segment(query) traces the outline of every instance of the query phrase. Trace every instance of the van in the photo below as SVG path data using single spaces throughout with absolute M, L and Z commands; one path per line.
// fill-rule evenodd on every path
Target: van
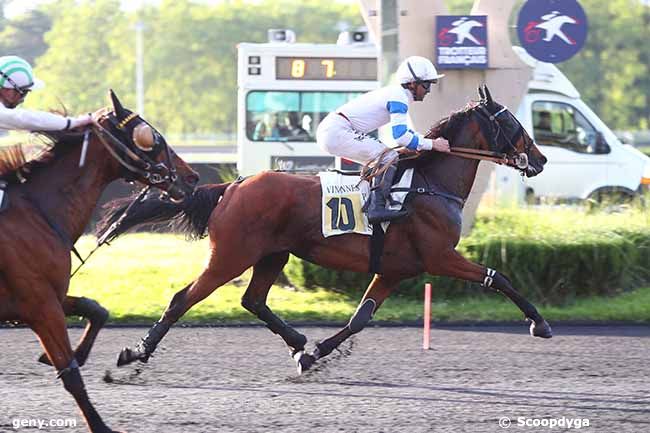
M 618 200 L 632 198 L 650 185 L 650 158 L 631 146 L 622 143 L 600 118 L 585 104 L 576 88 L 555 65 L 535 60 L 520 47 L 513 47 L 524 62 L 533 68 L 533 75 L 528 85 L 528 89 L 516 112 L 516 116 L 548 159 L 543 173 L 536 177 L 519 179 L 518 173 L 499 165 L 494 172 L 492 184 L 498 200 L 536 201 L 544 197 L 565 201 L 573 201 L 589 199 L 601 200 L 607 198 Z

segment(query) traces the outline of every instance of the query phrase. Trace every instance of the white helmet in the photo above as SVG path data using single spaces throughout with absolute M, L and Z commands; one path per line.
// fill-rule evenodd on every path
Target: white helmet
M 404 84 L 412 82 L 435 80 L 444 76 L 444 74 L 438 74 L 436 68 L 429 59 L 419 56 L 411 56 L 403 61 L 398 68 L 396 73 L 397 79 L 400 84 Z
M 4 56 L 0 57 L 0 88 L 13 88 L 20 92 L 27 90 L 32 90 L 44 87 L 43 82 L 35 77 L 31 65 L 23 59 L 17 56 Z

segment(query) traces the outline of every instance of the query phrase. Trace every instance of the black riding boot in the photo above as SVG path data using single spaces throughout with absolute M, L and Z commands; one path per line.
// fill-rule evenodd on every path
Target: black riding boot
M 384 221 L 389 221 L 408 215 L 406 210 L 393 211 L 386 208 L 386 202 L 389 197 L 394 177 L 397 170 L 394 165 L 390 165 L 384 175 L 373 178 L 373 189 L 371 197 L 371 205 L 368 214 L 369 223 L 372 224 Z

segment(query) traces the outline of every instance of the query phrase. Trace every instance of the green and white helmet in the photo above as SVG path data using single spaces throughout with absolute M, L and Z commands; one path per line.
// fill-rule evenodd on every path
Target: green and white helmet
M 34 90 L 44 87 L 44 83 L 35 77 L 31 65 L 25 60 L 17 56 L 4 56 L 0 57 L 0 87 L 5 88 L 12 88 L 22 93 L 27 90 Z

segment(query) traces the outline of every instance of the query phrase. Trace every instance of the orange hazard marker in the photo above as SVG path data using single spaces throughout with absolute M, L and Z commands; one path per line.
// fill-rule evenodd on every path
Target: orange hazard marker
M 430 282 L 425 284 L 424 299 L 424 321 L 423 344 L 423 350 L 430 350 L 430 330 L 431 308 L 431 286 Z

